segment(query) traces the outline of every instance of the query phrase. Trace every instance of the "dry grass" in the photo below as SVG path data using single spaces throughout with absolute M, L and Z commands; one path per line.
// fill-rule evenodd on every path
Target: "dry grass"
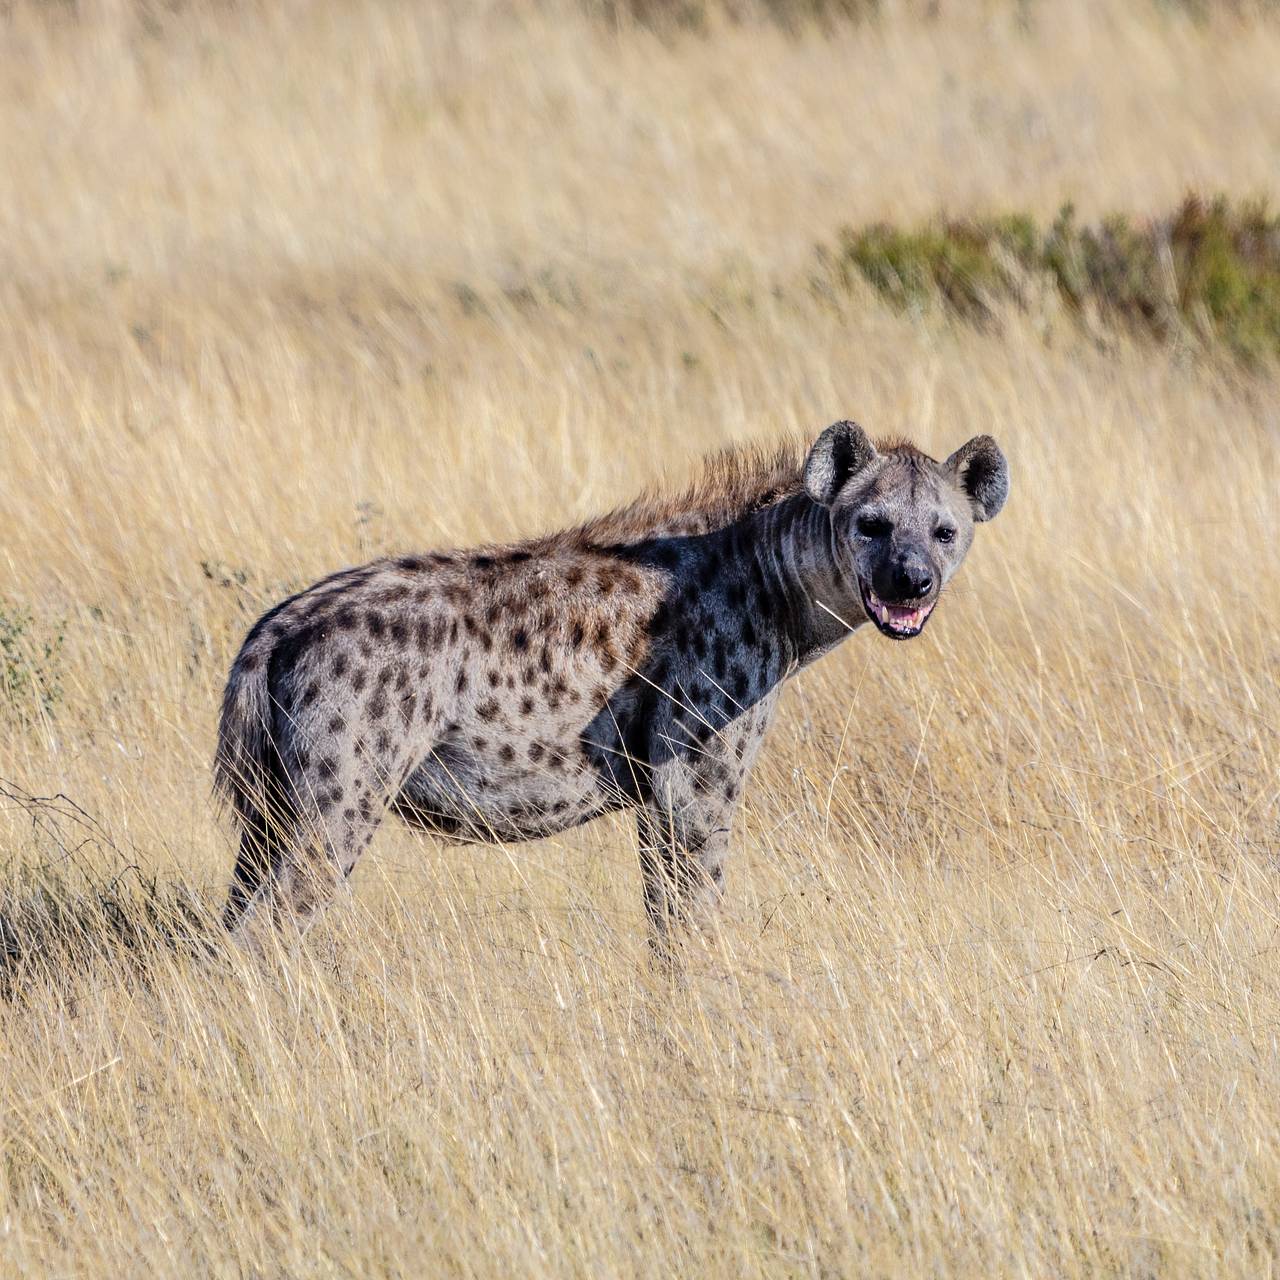
M 1273 180 L 1280 137 L 1280 26 L 1233 17 L 1198 25 L 1141 5 L 1035 5 L 1030 31 L 1002 4 L 798 36 L 750 23 L 668 42 L 530 6 L 390 5 L 16 9 L 4 22 L 0 70 L 0 607 L 31 621 L 14 651 L 43 670 L 4 711 L 0 751 L 8 996 L 0 1006 L 0 1272 L 6 1275 L 1268 1274 L 1280 1258 L 1279 584 L 1273 557 L 1280 464 L 1274 380 L 1144 345 L 1103 352 L 1051 318 L 1013 317 L 998 337 L 896 316 L 867 293 L 825 300 L 807 287 L 814 245 L 846 223 L 1012 208 L 1159 211 L 1191 184 L 1248 195 Z M 228 873 L 230 842 L 207 797 L 214 710 L 231 652 L 251 617 L 290 585 L 376 552 L 527 532 L 585 516 L 726 440 L 820 426 L 843 413 L 941 450 L 991 428 L 1011 454 L 1015 492 L 923 640 L 901 647 L 862 634 L 791 687 L 737 832 L 724 923 L 673 994 L 645 970 L 634 832 L 612 819 L 540 845 L 477 854 L 386 829 L 357 873 L 354 899 L 265 971 L 198 941 Z

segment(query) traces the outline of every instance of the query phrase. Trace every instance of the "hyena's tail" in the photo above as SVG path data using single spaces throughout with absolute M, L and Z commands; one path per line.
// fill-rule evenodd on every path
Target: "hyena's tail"
M 214 790 L 234 807 L 241 830 L 240 848 L 223 917 L 225 927 L 234 929 L 268 876 L 282 845 L 295 825 L 296 817 L 281 756 L 269 683 L 269 666 L 273 645 L 260 623 L 250 634 L 235 661 L 223 695 L 214 763 Z

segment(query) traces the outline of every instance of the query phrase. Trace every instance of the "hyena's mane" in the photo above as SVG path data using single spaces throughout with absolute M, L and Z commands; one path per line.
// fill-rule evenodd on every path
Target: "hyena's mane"
M 760 445 L 729 447 L 704 458 L 700 475 L 683 489 L 652 488 L 631 502 L 584 523 L 573 534 L 592 544 L 628 544 L 654 537 L 705 534 L 728 526 L 746 516 L 801 492 L 806 443 L 798 439 L 787 439 L 768 448 Z

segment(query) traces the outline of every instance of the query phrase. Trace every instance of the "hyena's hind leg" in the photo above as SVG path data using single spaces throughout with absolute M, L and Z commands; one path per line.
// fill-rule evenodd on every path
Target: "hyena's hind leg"
M 266 822 L 246 824 L 224 918 L 236 936 L 246 936 L 262 924 L 287 925 L 304 932 L 349 876 L 385 814 L 389 797 L 394 794 L 415 757 L 403 739 L 380 755 L 361 734 L 346 734 L 346 719 L 338 712 L 329 712 L 319 730 L 295 721 L 280 751 L 282 802 L 275 805 Z

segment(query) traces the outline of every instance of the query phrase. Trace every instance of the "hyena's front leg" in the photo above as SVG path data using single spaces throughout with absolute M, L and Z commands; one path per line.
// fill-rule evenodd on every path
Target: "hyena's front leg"
M 672 945 L 683 932 L 709 924 L 722 897 L 724 869 L 733 814 L 736 808 L 737 788 L 712 790 L 704 785 L 698 773 L 682 762 L 673 762 L 655 771 L 654 788 L 637 815 L 645 899 L 654 949 L 663 959 L 670 959 Z

